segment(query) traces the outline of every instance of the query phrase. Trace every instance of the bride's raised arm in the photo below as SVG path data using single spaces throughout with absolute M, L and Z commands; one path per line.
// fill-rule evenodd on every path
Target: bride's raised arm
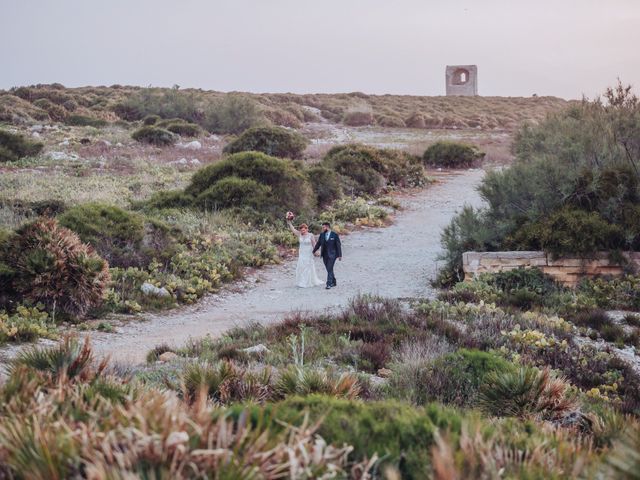
M 287 220 L 287 224 L 289 228 L 296 236 L 300 236 L 300 232 L 295 228 L 290 220 Z

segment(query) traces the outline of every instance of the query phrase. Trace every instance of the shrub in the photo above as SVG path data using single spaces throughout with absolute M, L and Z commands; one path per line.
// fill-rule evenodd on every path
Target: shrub
M 105 127 L 109 123 L 105 120 L 101 119 L 77 114 L 66 116 L 65 122 L 67 125 L 76 126 L 89 126 L 97 128 Z
M 107 262 L 100 258 L 91 247 L 83 244 L 77 235 L 68 229 L 59 226 L 54 219 L 41 219 L 23 226 L 17 230 L 9 245 L 6 263 L 13 272 L 12 285 L 18 295 L 22 296 L 25 300 L 45 305 L 48 311 L 59 312 L 72 316 L 82 316 L 101 303 L 110 278 Z
M 54 379 L 72 379 L 88 375 L 95 372 L 92 365 L 93 359 L 93 353 L 88 338 L 81 344 L 76 337 L 67 336 L 55 346 L 48 348 L 33 347 L 20 353 L 12 363 L 10 369 L 10 373 L 20 371 L 20 366 L 50 375 Z
M 462 256 L 465 251 L 488 251 L 495 250 L 498 243 L 497 237 L 501 234 L 489 225 L 483 212 L 470 206 L 464 206 L 460 213 L 455 216 L 441 234 L 441 242 L 444 252 L 440 258 L 445 261 L 445 265 L 438 275 L 436 282 L 442 286 L 451 285 L 463 279 Z
M 111 266 L 121 267 L 138 266 L 145 264 L 143 257 L 142 244 L 145 234 L 145 225 L 143 217 L 136 213 L 132 213 L 115 206 L 98 203 L 88 203 L 73 207 L 61 215 L 58 220 L 61 225 L 77 233 L 81 240 L 92 245 L 100 255 L 108 261 Z
M 146 206 L 152 209 L 175 208 L 185 208 L 192 207 L 194 203 L 194 198 L 181 190 L 170 190 L 168 191 L 160 191 L 153 194 L 150 199 L 146 202 Z
M 346 444 L 354 446 L 353 454 L 354 460 L 371 459 L 375 453 L 381 459 L 379 467 L 382 471 L 385 466 L 392 466 L 398 469 L 403 478 L 412 479 L 428 478 L 428 466 L 430 462 L 430 448 L 433 444 L 436 428 L 450 428 L 455 431 L 460 431 L 461 417 L 453 411 L 433 405 L 425 409 L 413 407 L 404 403 L 393 401 L 378 401 L 372 402 L 352 401 L 317 395 L 311 395 L 303 398 L 292 397 L 274 405 L 267 412 L 253 408 L 249 418 L 255 423 L 270 422 L 271 428 L 284 424 L 299 424 L 305 412 L 309 412 L 309 419 L 312 423 L 322 418 L 318 432 L 328 443 L 339 445 Z M 229 413 L 234 419 L 242 413 L 241 407 L 233 407 Z
M 132 138 L 137 141 L 142 143 L 146 143 L 158 146 L 165 146 L 174 144 L 176 141 L 176 135 L 165 129 L 152 126 L 144 126 L 132 132 Z
M 199 136 L 202 132 L 201 128 L 196 124 L 187 122 L 181 119 L 168 119 L 166 120 L 161 120 L 156 122 L 154 126 L 159 128 L 163 128 L 177 135 L 188 137 L 195 137 Z
M 375 124 L 375 120 L 373 114 L 369 111 L 351 111 L 345 113 L 343 117 L 342 121 L 345 125 L 352 126 L 366 126 Z
M 257 103 L 248 96 L 240 94 L 227 94 L 223 97 L 212 101 L 207 107 L 204 113 L 203 127 L 212 133 L 224 133 L 239 134 L 249 128 L 263 125 L 267 122 Z
M 569 385 L 561 378 L 552 377 L 549 369 L 540 370 L 522 367 L 514 371 L 493 372 L 487 376 L 481 391 L 479 403 L 484 410 L 493 415 L 499 416 L 532 417 L 539 417 L 543 419 L 558 419 L 575 407 L 575 397 L 572 393 Z
M 245 131 L 235 140 L 225 146 L 224 153 L 236 153 L 244 151 L 259 151 L 272 156 L 284 158 L 300 158 L 308 143 L 306 139 L 301 135 L 293 131 L 280 127 L 253 127 Z
M 252 180 L 272 189 L 268 201 L 260 205 L 259 211 L 279 216 L 293 205 L 298 212 L 308 211 L 312 204 L 311 189 L 305 177 L 295 166 L 291 161 L 268 156 L 259 152 L 243 152 L 231 155 L 219 162 L 205 167 L 194 174 L 190 184 L 185 191 L 186 194 L 196 197 L 212 187 L 218 182 L 228 177 L 235 177 L 247 180 Z M 228 181 L 224 183 L 229 187 L 233 186 L 237 192 L 241 187 L 237 181 Z M 265 193 L 265 189 L 261 188 L 259 193 Z M 220 194 L 225 193 L 220 189 L 216 189 Z
M 131 121 L 140 120 L 150 115 L 156 115 L 162 118 L 180 118 L 188 122 L 201 122 L 204 118 L 201 102 L 193 91 L 181 91 L 177 88 L 168 89 L 152 88 L 144 88 L 130 95 L 123 101 L 115 105 L 113 109 L 118 116 L 124 120 Z
M 269 200 L 271 189 L 269 186 L 261 184 L 252 179 L 246 179 L 230 176 L 215 182 L 212 186 L 205 190 L 196 197 L 196 204 L 205 210 L 230 208 L 233 207 L 250 207 L 257 210 L 263 207 Z
M 7 342 L 22 342 L 33 341 L 41 337 L 48 338 L 55 338 L 55 327 L 47 313 L 40 310 L 36 307 L 29 308 L 21 305 L 19 305 L 12 314 L 0 310 L 0 344 Z
M 418 113 L 412 113 L 405 121 L 406 126 L 410 128 L 419 128 L 421 129 L 426 128 L 426 124 L 424 116 Z
M 33 105 L 46 111 L 50 119 L 54 121 L 64 121 L 68 114 L 68 110 L 62 106 L 53 102 L 46 98 L 39 98 L 33 102 Z
M 610 224 L 596 212 L 589 212 L 582 210 L 566 208 L 553 213 L 547 218 L 533 224 L 526 224 L 513 234 L 512 242 L 518 249 L 527 250 L 544 250 L 552 254 L 555 258 L 567 255 L 586 257 L 590 256 L 599 251 L 606 251 L 624 247 L 624 235 L 622 230 L 619 226 Z
M 395 116 L 389 115 L 382 115 L 378 117 L 377 116 L 376 121 L 379 126 L 391 128 L 403 128 L 406 126 L 404 121 L 400 118 Z
M 391 150 L 379 149 L 362 145 L 350 144 L 335 147 L 330 150 L 323 159 L 323 165 L 334 170 L 348 180 L 349 186 L 355 193 L 376 194 L 387 184 L 405 187 L 412 187 L 424 184 L 425 179 L 423 169 L 413 161 L 412 157 L 404 152 Z
M 508 372 L 514 369 L 513 365 L 502 358 L 490 353 L 473 350 L 461 349 L 453 353 L 447 354 L 433 361 L 419 365 L 394 365 L 393 370 L 393 375 L 388 386 L 388 395 L 403 398 L 419 405 L 424 405 L 433 401 L 459 406 L 471 406 L 476 403 L 480 387 L 484 382 L 487 375 L 492 372 Z
M 321 208 L 331 204 L 342 196 L 342 190 L 338 175 L 332 170 L 328 168 L 320 166 L 315 166 L 307 169 L 306 173 L 315 194 L 316 200 L 316 204 Z
M 477 149 L 477 147 L 456 142 L 440 141 L 428 147 L 423 154 L 423 161 L 428 165 L 450 168 L 462 168 L 471 166 L 483 158 L 485 154 Z
M 142 122 L 144 126 L 151 126 L 156 124 L 162 118 L 158 115 L 155 115 L 151 114 L 153 115 L 148 115 L 143 118 Z
M 23 157 L 39 155 L 44 146 L 42 143 L 34 142 L 19 134 L 14 134 L 4 130 L 0 130 L 0 162 L 16 161 Z

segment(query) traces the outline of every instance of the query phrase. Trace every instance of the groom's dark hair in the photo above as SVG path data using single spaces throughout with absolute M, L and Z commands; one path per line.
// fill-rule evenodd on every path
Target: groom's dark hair
M 323 221 L 322 226 L 326 226 L 325 225 L 329 227 L 331 226 L 329 222 L 324 222 Z

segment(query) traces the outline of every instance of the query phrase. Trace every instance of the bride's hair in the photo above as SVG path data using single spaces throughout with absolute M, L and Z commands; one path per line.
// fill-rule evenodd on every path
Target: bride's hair
M 306 228 L 308 231 L 308 225 L 304 223 L 303 222 L 300 226 L 299 224 L 299 229 Z

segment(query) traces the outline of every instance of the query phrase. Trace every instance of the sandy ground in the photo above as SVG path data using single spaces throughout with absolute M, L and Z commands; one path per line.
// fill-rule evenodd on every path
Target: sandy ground
M 360 293 L 370 293 L 395 298 L 430 296 L 433 292 L 428 281 L 435 274 L 440 246 L 439 239 L 442 228 L 447 225 L 453 214 L 465 204 L 478 205 L 482 202 L 475 188 L 483 176 L 483 170 L 470 170 L 462 173 L 441 175 L 437 183 L 425 190 L 405 197 L 402 202 L 405 209 L 398 214 L 393 225 L 387 228 L 365 229 L 343 237 L 343 261 L 336 264 L 337 288 L 326 290 L 322 287 L 307 289 L 295 288 L 295 259 L 279 265 L 261 269 L 226 293 L 209 296 L 195 306 L 157 315 L 148 316 L 146 320 L 131 321 L 117 327 L 117 333 L 90 332 L 97 355 L 109 355 L 117 363 L 138 363 L 144 361 L 146 353 L 157 344 L 183 345 L 190 337 L 196 338 L 208 335 L 219 335 L 229 328 L 253 322 L 269 323 L 280 319 L 291 311 L 327 311 L 345 306 L 351 298 Z M 323 279 L 325 272 L 321 260 L 317 259 L 316 268 Z

